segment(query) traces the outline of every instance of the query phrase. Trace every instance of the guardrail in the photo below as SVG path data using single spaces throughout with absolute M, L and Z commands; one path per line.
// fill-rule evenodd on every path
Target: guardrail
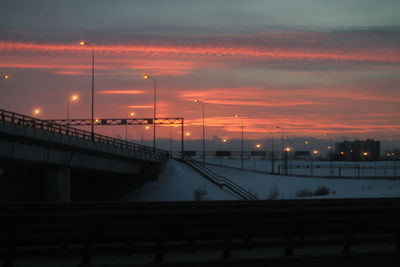
M 313 177 L 318 178 L 339 179 L 361 179 L 366 180 L 364 179 L 389 180 L 398 180 L 400 177 L 398 176 L 366 176 L 356 175 L 352 176 L 338 175 L 319 175 L 321 174 L 311 176 L 308 174 L 294 174 L 290 172 L 286 175 L 292 177 L 302 177 L 306 178 Z M 206 165 L 211 166 L 226 168 L 238 170 L 242 170 L 250 172 L 271 175 L 282 176 L 280 170 L 282 168 L 278 168 L 278 171 L 273 173 L 271 171 L 267 171 L 254 169 L 244 168 L 232 166 L 218 164 L 214 163 L 206 162 Z M 280 164 L 276 166 L 280 167 Z M 307 167 L 304 169 L 308 169 Z M 290 167 L 289 170 L 291 170 Z M 314 168 L 317 169 L 319 168 Z
M 324 256 L 335 257 L 346 255 L 367 255 L 379 252 L 385 261 L 386 255 L 398 255 L 400 246 L 400 198 L 393 199 L 329 199 L 305 200 L 241 201 L 184 202 L 132 203 L 114 203 L 0 204 L 0 253 L 3 257 L 3 267 L 12 267 L 14 261 L 27 257 L 40 257 L 57 256 L 63 258 L 70 253 L 75 253 L 83 265 L 90 264 L 93 256 L 115 253 L 115 250 L 139 254 L 154 252 L 154 262 L 162 262 L 167 251 L 220 251 L 220 257 L 213 260 L 215 265 L 223 260 L 235 259 L 235 253 L 240 251 L 241 258 L 246 260 L 246 251 L 254 260 L 254 253 L 251 249 L 264 248 L 259 255 L 260 267 L 274 259 L 288 259 L 296 264 L 296 257 L 307 255 L 311 258 Z M 190 264 L 172 266 L 186 266 L 194 264 Z M 131 254 L 130 261 L 135 258 Z
M 167 157 L 169 156 L 169 152 L 164 150 L 158 149 L 130 142 L 123 140 L 102 135 L 94 133 L 93 136 L 91 132 L 67 126 L 68 125 L 62 125 L 49 122 L 29 116 L 12 112 L 6 110 L 0 109 L 0 120 L 18 125 L 39 129 L 67 136 L 75 137 L 98 143 L 101 143 L 117 147 L 124 149 L 136 151 L 143 153 L 150 154 Z
M 229 190 L 236 195 L 245 200 L 256 200 L 259 198 L 235 183 L 223 176 L 218 175 L 213 172 L 207 168 L 197 161 L 193 159 L 190 157 L 186 157 L 185 156 L 184 161 L 210 181 L 215 184 L 221 188 L 225 188 Z

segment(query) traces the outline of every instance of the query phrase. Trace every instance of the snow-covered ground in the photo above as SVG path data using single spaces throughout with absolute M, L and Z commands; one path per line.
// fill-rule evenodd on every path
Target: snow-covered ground
M 292 199 L 301 197 L 346 198 L 375 197 L 400 197 L 400 180 L 358 179 L 334 179 L 309 177 L 303 178 L 272 175 L 257 173 L 253 171 L 242 171 L 237 169 L 215 166 L 209 166 L 207 167 L 217 174 L 228 178 L 246 190 L 256 195 L 261 199 Z M 231 193 L 223 190 L 207 180 L 186 164 L 174 160 L 170 160 L 161 173 L 157 181 L 147 183 L 131 194 L 125 196 L 122 200 L 129 201 L 180 201 L 203 200 L 234 200 L 238 198 Z M 328 195 L 312 196 L 319 191 L 329 191 Z M 229 162 L 236 167 L 240 167 L 240 160 Z

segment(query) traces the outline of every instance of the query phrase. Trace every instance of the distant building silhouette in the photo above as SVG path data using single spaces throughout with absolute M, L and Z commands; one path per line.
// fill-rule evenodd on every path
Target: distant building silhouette
M 354 161 L 378 161 L 380 158 L 380 141 L 376 141 L 372 139 L 365 140 L 345 141 L 339 143 L 335 143 L 335 160 Z

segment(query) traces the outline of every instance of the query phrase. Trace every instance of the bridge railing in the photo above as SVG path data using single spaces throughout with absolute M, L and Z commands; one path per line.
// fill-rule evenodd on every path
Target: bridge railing
M 150 147 L 103 135 L 89 132 L 84 130 L 71 127 L 67 125 L 56 124 L 29 116 L 12 112 L 6 110 L 0 109 L 0 120 L 11 123 L 24 126 L 43 130 L 67 136 L 75 137 L 94 142 L 101 143 L 129 150 L 137 151 L 142 153 L 151 154 L 168 157 L 170 153 L 167 151 Z
M 226 177 L 218 175 L 206 167 L 204 166 L 199 162 L 188 156 L 184 158 L 184 162 L 186 163 L 199 172 L 210 181 L 215 184 L 222 188 L 225 188 L 229 190 L 242 199 L 247 200 L 258 200 L 258 197 L 250 192 L 246 190 Z

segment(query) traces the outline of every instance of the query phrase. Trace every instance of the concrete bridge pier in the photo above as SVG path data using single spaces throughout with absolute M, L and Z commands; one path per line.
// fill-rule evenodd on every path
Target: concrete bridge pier
M 71 202 L 71 170 L 68 168 L 60 168 L 62 169 L 52 170 L 46 173 L 44 183 L 44 201 L 61 202 Z

